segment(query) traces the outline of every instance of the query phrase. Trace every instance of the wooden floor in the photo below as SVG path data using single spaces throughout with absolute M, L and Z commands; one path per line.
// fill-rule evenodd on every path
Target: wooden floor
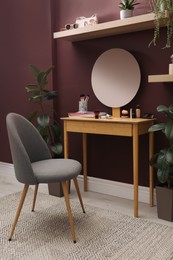
M 83 199 L 84 204 L 89 204 L 95 206 L 112 210 L 116 210 L 120 212 L 124 213 L 128 215 L 133 216 L 133 201 L 103 194 L 92 192 L 83 192 L 81 189 L 81 192 Z M 14 173 L 14 171 L 12 167 L 8 167 L 2 166 L 4 167 L 0 167 L 0 197 L 2 197 L 15 192 L 21 191 L 23 187 L 23 184 L 19 183 L 16 179 Z M 151 220 L 155 222 L 163 224 L 168 226 L 173 227 L 173 222 L 170 222 L 158 219 L 157 214 L 157 207 L 155 206 L 151 208 L 148 204 L 143 203 L 139 203 L 139 217 L 142 218 Z M 39 192 L 43 192 L 48 194 L 48 189 L 46 184 L 41 184 L 39 188 Z M 74 199 L 78 199 L 75 191 L 73 186 L 72 184 L 71 190 L 70 197 Z

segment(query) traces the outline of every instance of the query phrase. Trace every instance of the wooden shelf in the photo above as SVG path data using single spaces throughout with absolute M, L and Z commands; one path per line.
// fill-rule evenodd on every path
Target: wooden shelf
M 173 82 L 173 75 L 165 74 L 161 75 L 149 75 L 148 78 L 148 82 L 152 83 L 163 82 Z
M 120 34 L 133 32 L 146 30 L 154 28 L 154 13 L 148 13 L 150 14 L 145 14 L 128 18 L 121 20 L 117 20 L 98 24 L 81 28 L 68 30 L 53 33 L 53 38 L 55 39 L 61 39 L 74 42 L 76 41 L 80 41 L 85 40 L 98 38 L 111 36 Z

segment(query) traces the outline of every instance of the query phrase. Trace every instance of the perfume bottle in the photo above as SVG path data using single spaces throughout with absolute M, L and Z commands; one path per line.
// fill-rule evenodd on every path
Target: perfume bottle
M 141 116 L 141 112 L 140 105 L 137 105 L 136 108 L 136 118 L 140 118 Z

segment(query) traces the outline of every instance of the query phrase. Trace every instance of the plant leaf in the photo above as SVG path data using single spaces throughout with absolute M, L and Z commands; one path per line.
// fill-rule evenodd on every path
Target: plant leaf
M 58 155 L 60 155 L 62 153 L 63 149 L 63 147 L 61 143 L 57 142 L 58 143 L 51 144 L 51 149 L 53 152 L 54 153 Z
M 38 116 L 37 119 L 38 124 L 42 127 L 45 128 L 49 125 L 50 119 L 49 115 L 45 114 Z
M 48 68 L 45 73 L 46 73 L 47 76 L 51 71 L 52 73 L 52 71 L 54 68 L 54 66 L 52 66 Z
M 28 89 L 34 89 L 38 87 L 37 84 L 29 84 L 25 87 L 26 91 Z
M 149 163 L 150 163 L 151 166 L 156 166 L 156 164 L 159 153 L 155 153 L 157 154 L 154 154 L 152 158 L 151 158 Z
M 149 132 L 153 132 L 163 130 L 165 129 L 165 125 L 167 124 L 164 123 L 161 123 L 153 125 L 148 129 Z
M 40 102 L 41 98 L 41 95 L 37 95 L 37 96 L 30 97 L 28 100 L 31 102 L 35 103 Z
M 57 98 L 57 91 L 48 91 L 44 96 L 45 101 L 46 100 L 50 100 L 55 98 L 56 96 Z
M 40 71 L 37 67 L 31 64 L 29 66 L 32 74 L 36 77 L 37 77 Z
M 45 72 L 39 72 L 38 77 L 37 75 L 37 80 L 39 84 L 39 85 L 41 88 L 42 89 L 48 84 L 47 79 L 46 81 L 47 76 Z
M 167 123 L 165 126 L 165 136 L 166 136 L 168 140 L 173 140 L 173 121 L 172 120 L 168 122 Z
M 157 108 L 157 111 L 163 113 L 167 116 L 170 117 L 170 115 L 169 108 L 167 106 L 163 105 L 159 105 Z
M 169 171 L 167 170 L 163 171 L 163 170 L 158 169 L 157 174 L 158 181 L 161 183 L 166 183 L 168 178 L 168 175 Z
M 166 155 L 165 155 L 167 163 L 168 163 L 169 167 L 172 167 L 173 165 L 173 152 L 172 148 L 168 148 Z

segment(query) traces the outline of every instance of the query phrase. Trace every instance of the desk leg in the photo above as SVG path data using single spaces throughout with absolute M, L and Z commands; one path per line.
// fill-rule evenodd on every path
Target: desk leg
M 153 186 L 154 188 L 153 172 L 154 170 L 152 166 L 149 166 L 149 179 L 150 195 L 150 207 L 153 207 L 154 203 L 154 191 Z M 153 155 L 154 151 L 154 134 L 155 133 L 151 132 L 149 134 L 149 159 L 151 159 Z
M 133 126 L 133 176 L 134 192 L 134 217 L 138 217 L 138 161 L 139 145 L 139 139 L 138 130 L 138 126 L 139 125 L 135 124 Z
M 69 134 L 66 130 L 66 125 L 64 122 L 64 158 L 67 159 L 69 158 Z M 66 181 L 66 183 L 68 187 L 69 192 L 70 194 L 70 181 Z M 63 195 L 61 196 L 64 196 L 64 193 L 62 193 Z
M 68 132 L 66 131 L 66 127 L 64 123 L 64 158 L 68 158 L 69 156 L 69 143 Z
M 88 187 L 87 186 L 87 135 L 88 134 L 84 133 L 82 135 L 83 140 L 82 138 L 83 144 L 83 168 L 84 184 L 84 191 L 87 191 Z

